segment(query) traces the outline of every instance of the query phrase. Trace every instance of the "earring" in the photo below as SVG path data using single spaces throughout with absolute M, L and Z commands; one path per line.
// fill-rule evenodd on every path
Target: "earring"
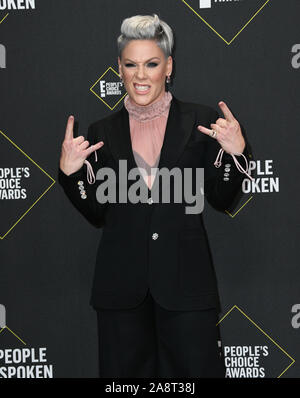
M 166 81 L 167 84 L 169 84 L 171 80 L 170 75 L 168 75 Z
M 120 74 L 119 76 L 122 84 L 123 82 L 124 84 L 122 76 Z

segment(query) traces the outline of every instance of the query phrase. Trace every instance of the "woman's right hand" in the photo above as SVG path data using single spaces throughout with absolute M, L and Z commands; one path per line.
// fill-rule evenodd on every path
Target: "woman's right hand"
M 101 148 L 105 144 L 101 141 L 94 145 L 90 145 L 88 141 L 82 136 L 74 137 L 73 131 L 74 125 L 74 117 L 70 116 L 68 119 L 64 140 L 62 146 L 60 161 L 60 168 L 67 176 L 79 170 L 83 166 L 84 162 L 90 154 Z

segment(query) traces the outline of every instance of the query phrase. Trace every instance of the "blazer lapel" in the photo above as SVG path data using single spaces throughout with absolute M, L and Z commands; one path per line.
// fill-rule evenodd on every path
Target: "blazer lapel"
M 126 109 L 123 104 L 123 108 L 119 112 L 115 114 L 115 118 L 109 125 L 109 131 L 107 135 L 107 138 L 110 143 L 110 148 L 111 152 L 117 163 L 121 160 L 127 160 L 128 170 L 132 168 L 137 167 L 135 162 L 132 149 L 130 132 L 129 121 L 129 117 L 128 113 Z
M 184 112 L 181 105 L 180 101 L 173 97 L 169 113 L 165 134 L 163 145 L 161 151 L 160 159 L 159 163 L 158 168 L 167 167 L 165 168 L 171 169 L 175 166 L 178 159 L 183 151 L 185 146 L 188 141 L 193 129 L 195 121 L 195 116 L 193 112 Z

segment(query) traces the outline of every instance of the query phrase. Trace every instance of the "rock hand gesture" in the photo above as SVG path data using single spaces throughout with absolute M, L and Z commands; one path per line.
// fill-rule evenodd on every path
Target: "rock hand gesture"
M 211 130 L 203 126 L 198 126 L 198 130 L 216 139 L 227 153 L 237 155 L 241 154 L 244 150 L 245 146 L 245 141 L 241 129 L 239 122 L 236 120 L 228 107 L 225 103 L 221 101 L 218 105 L 222 111 L 224 118 L 218 118 L 215 124 L 211 124 Z
M 64 140 L 62 146 L 60 161 L 60 169 L 67 175 L 74 173 L 80 169 L 83 165 L 85 160 L 89 157 L 89 155 L 99 149 L 105 144 L 101 141 L 96 144 L 92 145 L 82 136 L 74 137 L 73 129 L 74 129 L 74 116 L 69 116 L 67 124 L 66 129 Z

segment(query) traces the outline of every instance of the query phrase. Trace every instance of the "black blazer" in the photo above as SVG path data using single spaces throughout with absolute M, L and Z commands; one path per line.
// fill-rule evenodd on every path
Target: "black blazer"
M 91 305 L 96 308 L 119 309 L 132 308 L 142 302 L 148 289 L 159 304 L 168 310 L 192 310 L 219 307 L 217 284 L 206 232 L 203 223 L 202 214 L 186 214 L 185 209 L 191 203 L 152 203 L 112 203 L 100 204 L 96 199 L 96 190 L 101 180 L 91 185 L 87 181 L 85 165 L 78 171 L 67 177 L 59 168 L 58 179 L 68 197 L 78 210 L 95 226 L 104 228 L 97 253 L 91 300 Z M 218 119 L 218 112 L 207 106 L 181 102 L 173 96 L 158 168 L 204 168 L 205 178 L 204 190 L 207 201 L 216 209 L 222 211 L 229 209 L 240 191 L 244 175 L 237 170 L 231 156 L 224 153 L 221 168 L 215 168 L 214 162 L 221 147 L 216 140 L 198 131 L 196 127 L 200 124 L 208 127 Z M 114 169 L 118 176 L 119 159 L 127 159 L 128 170 L 136 166 L 131 145 L 128 113 L 124 105 L 121 110 L 105 118 L 90 125 L 87 139 L 92 144 L 102 140 L 105 145 L 97 151 L 98 157 L 97 164 L 93 153 L 88 159 L 93 167 L 95 175 L 98 169 L 105 166 Z M 248 142 L 243 154 L 249 159 L 249 149 Z M 160 182 L 156 177 L 153 188 L 160 186 Z M 130 181 L 128 187 L 135 181 Z M 170 188 L 174 187 L 170 181 Z M 152 192 L 148 190 L 150 198 Z

